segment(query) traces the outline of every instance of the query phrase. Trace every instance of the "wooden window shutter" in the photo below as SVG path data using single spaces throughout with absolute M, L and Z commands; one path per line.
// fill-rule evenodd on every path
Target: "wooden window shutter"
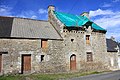
M 86 35 L 86 44 L 90 44 L 90 35 Z
M 42 39 L 41 42 L 41 48 L 47 48 L 48 47 L 47 40 L 46 39 Z

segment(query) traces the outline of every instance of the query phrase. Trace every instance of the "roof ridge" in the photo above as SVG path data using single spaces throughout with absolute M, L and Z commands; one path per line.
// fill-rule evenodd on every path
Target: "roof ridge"
M 41 21 L 48 22 L 48 20 L 41 20 L 28 18 L 19 17 L 13 16 L 0 16 L 1 17 L 7 18 L 11 18 L 24 19 L 28 20 Z

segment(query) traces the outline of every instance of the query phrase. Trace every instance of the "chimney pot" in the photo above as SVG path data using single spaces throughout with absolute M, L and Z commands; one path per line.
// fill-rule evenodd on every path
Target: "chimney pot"
M 55 11 L 55 7 L 53 5 L 49 5 L 48 8 L 48 12 L 51 11 Z

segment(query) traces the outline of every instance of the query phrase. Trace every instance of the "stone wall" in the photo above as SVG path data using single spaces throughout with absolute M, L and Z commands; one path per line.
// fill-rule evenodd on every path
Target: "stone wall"
M 7 52 L 9 53 L 2 54 L 3 60 L 3 62 L 2 73 L 6 74 L 7 73 L 21 73 L 21 58 L 22 54 L 31 54 L 31 73 L 49 73 L 63 72 L 67 72 L 71 71 L 70 68 L 70 56 L 73 54 L 77 55 L 76 56 L 76 71 L 98 71 L 107 70 L 108 68 L 108 61 L 109 61 L 106 48 L 106 41 L 105 34 L 101 33 L 97 33 L 91 32 L 93 33 L 88 33 L 84 31 L 69 31 L 65 30 L 62 34 L 64 35 L 63 40 L 48 40 L 48 48 L 46 49 L 42 49 L 41 46 L 41 40 L 35 39 L 0 39 L 0 52 Z M 86 52 L 92 52 L 93 56 L 93 61 L 91 62 L 87 62 L 86 57 Z M 90 45 L 86 45 L 86 35 L 90 34 Z M 43 61 L 40 60 L 41 56 L 42 55 L 44 55 L 45 56 Z
M 13 73 L 21 73 L 21 62 L 22 64 L 21 60 L 22 54 L 31 54 L 31 73 L 37 72 L 38 73 L 43 72 L 41 73 L 46 72 L 63 72 L 65 71 L 65 67 L 64 65 L 65 63 L 64 56 L 62 52 L 62 50 L 63 46 L 62 48 L 63 41 L 59 40 L 48 40 L 48 48 L 46 49 L 42 49 L 41 46 L 41 40 L 33 39 L 34 40 L 28 39 L 0 39 L 0 52 L 9 52 L 7 53 L 3 53 L 2 56 L 2 74 Z M 41 56 L 42 55 L 44 55 L 45 56 L 43 61 L 40 60 Z
M 64 46 L 63 50 L 65 54 L 66 58 L 67 68 L 68 71 L 70 71 L 70 56 L 73 54 L 77 55 L 76 56 L 76 62 L 77 70 L 75 71 L 99 71 L 108 70 L 108 62 L 107 53 L 106 42 L 106 38 L 104 33 L 93 32 L 89 33 L 84 31 L 74 31 L 76 30 L 69 31 L 66 29 L 65 29 L 63 34 L 64 36 Z M 92 52 L 93 56 L 93 61 L 91 62 L 87 62 L 86 58 L 87 60 L 87 57 L 86 52 Z M 90 34 L 88 35 L 90 35 L 90 45 L 87 45 L 86 42 L 86 35 Z M 73 39 L 73 41 L 70 40 Z
M 21 70 L 21 55 L 22 53 L 25 54 L 23 53 L 27 54 L 25 53 L 29 54 L 30 52 L 30 54 L 37 50 L 39 50 L 39 47 L 37 46 L 39 46 L 37 41 L 33 40 L 29 40 L 19 39 L 0 39 L 0 52 L 9 52 L 6 54 L 2 54 L 2 61 L 3 65 L 2 63 L 3 67 L 2 65 L 2 71 L 4 74 L 12 72 L 21 72 L 20 68 Z
M 104 33 L 94 32 L 91 34 L 91 40 L 92 44 L 91 45 L 93 52 L 94 56 L 93 57 L 95 62 L 101 62 L 101 66 L 103 66 L 103 68 L 108 68 L 109 64 L 108 63 L 107 48 L 106 41 L 106 37 Z
M 108 62 L 110 70 L 118 70 L 119 68 L 119 66 L 118 63 L 119 65 L 118 60 L 118 56 L 119 58 L 118 52 L 107 52 L 109 60 Z
M 64 36 L 64 46 L 63 51 L 65 54 L 66 59 L 65 57 L 67 65 L 67 71 L 70 71 L 70 56 L 73 54 L 77 55 L 76 56 L 76 65 L 77 63 L 76 67 L 77 65 L 77 70 L 81 69 L 80 68 L 80 65 L 81 55 L 84 59 L 85 54 L 84 56 L 85 52 L 84 49 L 85 51 L 85 47 L 84 43 L 85 45 L 84 36 L 84 32 L 69 31 L 66 30 L 65 29 L 63 34 Z M 74 39 L 73 40 L 73 41 L 70 40 Z

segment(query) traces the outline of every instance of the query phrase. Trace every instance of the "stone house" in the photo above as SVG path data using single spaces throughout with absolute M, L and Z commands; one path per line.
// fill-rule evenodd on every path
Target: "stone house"
M 1 74 L 14 73 L 47 73 L 66 72 L 70 72 L 95 71 L 99 71 L 108 70 L 110 69 L 109 58 L 107 53 L 106 36 L 105 38 L 106 30 L 100 27 L 96 24 L 94 22 L 90 21 L 88 13 L 84 13 L 78 16 L 79 15 L 74 15 L 55 11 L 55 7 L 53 6 L 49 6 L 48 9 L 48 21 L 36 20 L 24 18 L 10 17 L 5 17 L 1 16 L 0 19 L 0 72 Z
M 108 58 L 109 61 L 109 64 L 110 70 L 119 70 L 120 68 L 120 48 L 119 43 L 115 41 L 115 38 L 111 37 L 111 39 L 106 39 L 107 45 L 107 50 L 109 60 Z

